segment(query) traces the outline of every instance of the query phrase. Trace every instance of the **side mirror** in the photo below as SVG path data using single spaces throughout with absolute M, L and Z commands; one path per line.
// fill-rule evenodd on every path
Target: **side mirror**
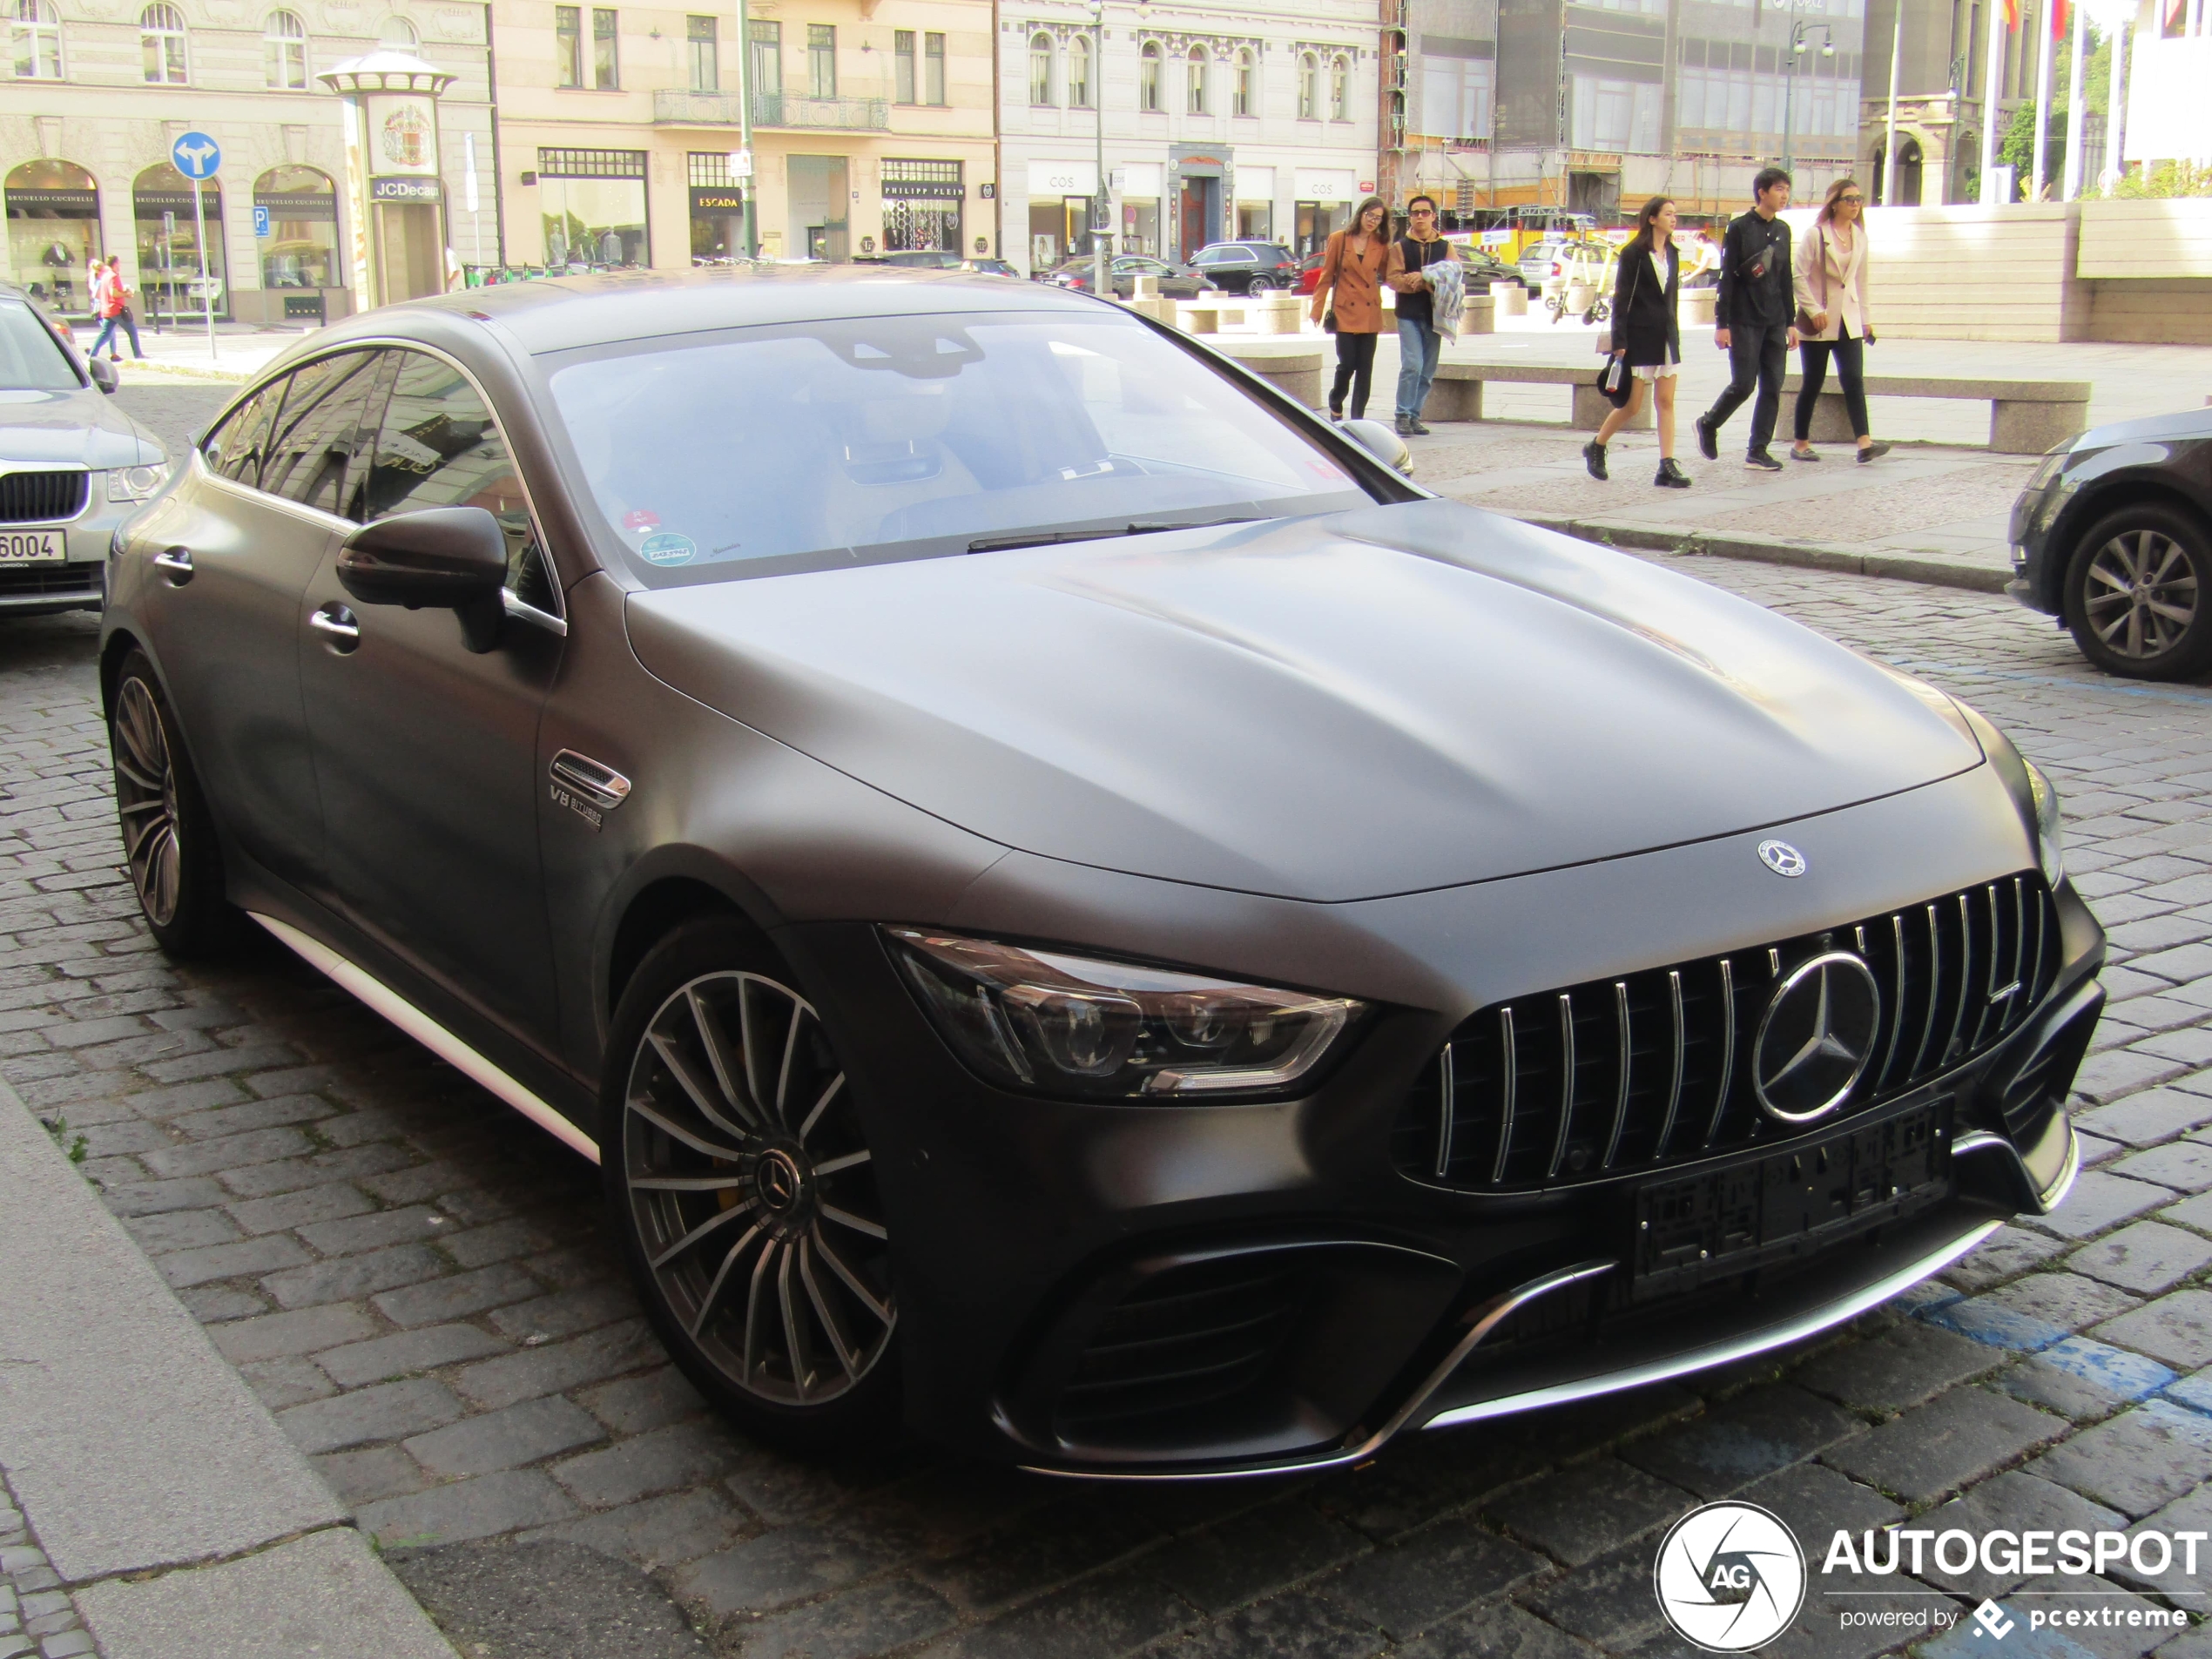
M 336 560 L 337 578 L 350 596 L 365 604 L 452 609 L 459 615 L 467 649 L 481 654 L 495 648 L 504 611 L 502 596 L 509 559 L 505 536 L 497 520 L 482 507 L 456 507 L 428 509 L 378 520 L 349 534 Z
M 94 356 L 88 361 L 87 370 L 91 381 L 105 394 L 111 395 L 117 391 L 119 381 L 117 368 L 114 362 Z
M 1377 460 L 1403 475 L 1412 476 L 1412 459 L 1408 447 L 1401 436 L 1390 427 L 1375 421 L 1361 419 L 1345 421 L 1339 429 Z

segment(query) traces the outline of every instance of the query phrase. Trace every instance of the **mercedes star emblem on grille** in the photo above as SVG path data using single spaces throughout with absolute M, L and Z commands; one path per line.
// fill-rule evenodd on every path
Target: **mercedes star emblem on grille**
M 1752 1055 L 1752 1079 L 1760 1105 L 1771 1117 L 1790 1125 L 1809 1123 L 1832 1111 L 1844 1101 L 1869 1064 L 1880 1026 L 1880 992 L 1872 974 L 1858 956 L 1844 951 L 1829 951 L 1808 958 L 1778 982 L 1761 1019 Z
M 1758 857 L 1775 873 L 1788 878 L 1802 876 L 1807 869 L 1807 863 L 1803 854 L 1791 844 L 1776 839 L 1761 842 L 1757 849 Z

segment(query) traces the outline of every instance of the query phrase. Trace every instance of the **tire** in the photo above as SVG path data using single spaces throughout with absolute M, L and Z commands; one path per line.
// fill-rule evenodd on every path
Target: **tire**
M 602 1170 L 611 1220 L 651 1318 L 686 1377 L 745 1430 L 793 1450 L 848 1448 L 888 1440 L 896 1426 L 900 1388 L 890 1248 L 866 1137 L 828 1034 L 779 957 L 742 921 L 715 916 L 680 927 L 647 954 L 621 997 L 614 1022 L 603 1094 Z
M 118 819 L 128 867 L 146 925 L 163 952 L 178 958 L 209 957 L 233 947 L 240 937 L 242 916 L 227 902 L 221 855 L 213 821 L 170 705 L 147 656 L 134 648 L 121 664 L 110 700 L 109 732 Z
M 2065 620 L 2084 657 L 2107 672 L 2128 678 L 2164 680 L 2195 678 L 2212 668 L 2212 540 L 2203 522 L 2175 508 L 2148 503 L 2121 509 L 2094 524 L 2080 540 L 2067 564 L 2061 597 Z
M 1246 288 L 1247 294 L 1260 294 L 1272 292 L 1274 285 L 1271 280 L 1264 276 L 1254 276 L 1250 280 Z

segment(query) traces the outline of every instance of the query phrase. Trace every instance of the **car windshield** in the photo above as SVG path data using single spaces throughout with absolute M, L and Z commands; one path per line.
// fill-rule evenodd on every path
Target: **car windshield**
M 57 341 L 25 302 L 0 299 L 0 389 L 53 392 L 81 390 L 84 383 Z
M 745 329 L 711 340 L 664 338 L 577 353 L 551 375 L 551 389 L 598 509 L 641 578 L 654 586 L 985 550 L 999 546 L 1347 509 L 1372 500 L 1323 445 L 1189 352 L 1128 317 L 964 314 L 846 320 Z

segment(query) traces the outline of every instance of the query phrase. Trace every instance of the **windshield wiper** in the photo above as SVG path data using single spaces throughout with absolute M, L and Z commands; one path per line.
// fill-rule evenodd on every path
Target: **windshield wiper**
M 966 549 L 970 554 L 1075 543 L 1184 529 L 1204 529 L 1258 522 L 1257 516 L 1234 516 L 1212 520 L 1180 523 L 1160 521 L 1134 521 L 1121 528 L 1111 527 L 1042 532 L 971 541 Z

